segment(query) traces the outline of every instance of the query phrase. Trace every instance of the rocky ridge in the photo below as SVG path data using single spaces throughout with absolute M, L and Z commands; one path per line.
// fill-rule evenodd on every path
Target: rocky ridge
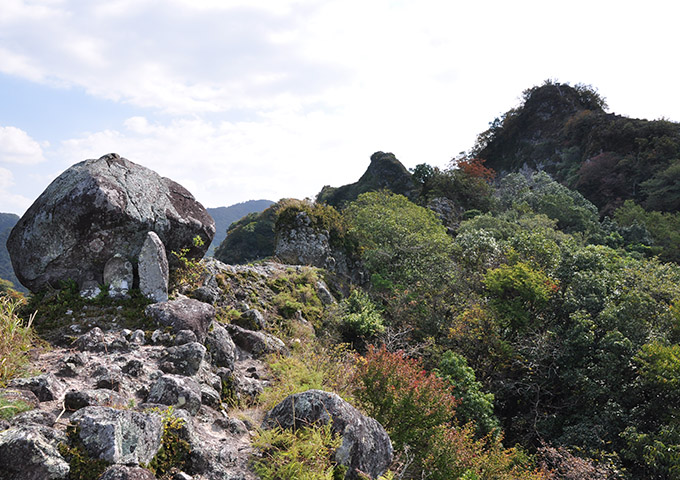
M 17 416 L 0 426 L 0 452 L 14 452 L 10 455 L 0 455 L 0 479 L 30 478 L 51 479 L 86 478 L 73 475 L 75 449 L 89 458 L 100 460 L 107 470 L 102 478 L 126 479 L 141 478 L 169 478 L 203 480 L 246 480 L 259 478 L 251 471 L 250 462 L 255 452 L 250 444 L 266 412 L 247 407 L 271 380 L 264 356 L 274 352 L 285 355 L 289 346 L 260 328 L 270 322 L 271 287 L 286 274 L 302 275 L 310 269 L 273 263 L 233 266 L 212 259 L 205 262 L 205 273 L 195 294 L 208 302 L 181 296 L 169 301 L 149 305 L 143 314 L 148 328 L 132 330 L 99 317 L 95 308 L 83 316 L 72 314 L 63 320 L 70 324 L 54 342 L 54 347 L 39 354 L 32 365 L 42 373 L 34 377 L 14 380 L 0 395 L 26 398 L 35 408 Z M 176 440 L 187 446 L 187 457 L 173 465 L 172 475 L 161 469 L 153 475 L 169 416 L 180 421 Z M 249 328 L 221 322 L 215 313 L 230 308 L 243 312 L 234 321 Z M 334 301 L 324 283 L 316 284 L 317 292 L 330 304 Z M 366 419 L 348 431 L 365 428 Z M 295 321 L 308 323 L 299 312 Z M 18 462 L 16 458 L 30 458 L 30 462 Z M 391 445 L 382 449 L 391 454 Z M 232 408 L 238 402 L 243 408 Z

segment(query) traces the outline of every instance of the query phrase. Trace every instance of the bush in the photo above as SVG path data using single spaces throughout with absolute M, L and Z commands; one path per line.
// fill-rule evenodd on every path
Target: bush
M 455 417 L 455 407 L 459 402 L 452 396 L 452 387 L 445 381 L 432 374 L 424 371 L 420 362 L 405 357 L 402 352 L 392 353 L 383 348 L 369 347 L 366 356 L 359 359 L 356 375 L 356 396 L 360 401 L 368 414 L 380 422 L 389 433 L 396 450 L 402 450 L 407 444 L 413 452 L 426 452 L 433 429 L 439 425 L 452 422 Z
M 537 480 L 545 477 L 542 472 L 533 470 L 530 460 L 520 450 L 503 448 L 499 438 L 491 437 L 480 440 L 474 438 L 474 424 L 458 426 L 455 409 L 459 402 L 452 396 L 452 386 L 435 375 L 424 371 L 419 361 L 407 358 L 400 352 L 392 353 L 383 348 L 378 349 L 371 347 L 365 357 L 359 361 L 356 376 L 357 388 L 355 393 L 369 415 L 379 421 L 387 430 L 395 448 L 406 452 L 413 462 L 406 470 L 407 478 L 427 478 L 435 480 L 445 480 L 459 478 L 471 480 L 492 479 L 506 480 L 517 479 Z
M 368 295 L 362 290 L 356 289 L 351 292 L 350 296 L 341 302 L 342 315 L 341 320 L 341 332 L 345 341 L 355 344 L 362 343 L 367 340 L 375 337 L 384 332 L 385 328 L 383 324 L 383 319 L 375 304 L 371 301 Z

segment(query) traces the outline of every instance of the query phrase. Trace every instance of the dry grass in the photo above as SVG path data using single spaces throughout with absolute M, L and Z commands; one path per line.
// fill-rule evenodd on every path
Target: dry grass
M 3 294 L 0 298 L 0 386 L 4 386 L 8 381 L 29 371 L 29 352 L 36 342 L 37 338 L 31 326 L 34 316 L 33 314 L 26 323 L 18 317 L 17 310 L 23 302 Z

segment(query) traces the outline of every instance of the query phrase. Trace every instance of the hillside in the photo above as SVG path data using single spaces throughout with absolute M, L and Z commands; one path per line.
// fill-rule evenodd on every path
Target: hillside
M 13 283 L 15 289 L 22 292 L 27 293 L 27 290 L 19 282 L 14 272 L 6 245 L 7 239 L 11 230 L 20 218 L 17 215 L 8 213 L 0 213 L 0 279 L 8 280 Z
M 606 112 L 606 102 L 593 87 L 547 82 L 525 91 L 522 104 L 493 121 L 489 130 L 480 135 L 471 155 L 486 160 L 488 166 L 501 173 L 518 171 L 523 168 L 545 170 L 569 187 L 577 189 L 598 207 L 602 214 L 610 215 L 627 200 L 632 200 L 650 210 L 674 212 L 680 208 L 680 124 L 664 120 L 648 120 L 634 119 Z
M 215 221 L 216 231 L 215 235 L 206 255 L 212 256 L 215 250 L 222 242 L 226 236 L 229 226 L 234 222 L 251 213 L 256 213 L 262 211 L 274 203 L 268 200 L 251 200 L 226 207 L 208 208 L 206 209 Z

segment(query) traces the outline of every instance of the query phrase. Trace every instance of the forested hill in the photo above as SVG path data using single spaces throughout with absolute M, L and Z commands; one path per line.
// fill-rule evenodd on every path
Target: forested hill
M 216 232 L 208 251 L 207 255 L 212 255 L 215 249 L 225 239 L 227 230 L 232 223 L 251 213 L 260 212 L 274 203 L 268 200 L 249 200 L 249 201 L 238 203 L 227 207 L 207 208 L 208 213 L 212 216 L 215 221 L 216 228 Z
M 486 165 L 501 173 L 517 171 L 524 167 L 537 170 L 545 170 L 558 180 L 571 188 L 575 188 L 598 207 L 602 215 L 609 215 L 626 200 L 631 200 L 648 210 L 670 212 L 676 212 L 680 207 L 680 124 L 664 120 L 646 120 L 634 119 L 606 112 L 606 102 L 594 89 L 588 86 L 548 82 L 524 91 L 522 104 L 494 120 L 487 131 L 480 134 L 472 155 L 486 160 Z

